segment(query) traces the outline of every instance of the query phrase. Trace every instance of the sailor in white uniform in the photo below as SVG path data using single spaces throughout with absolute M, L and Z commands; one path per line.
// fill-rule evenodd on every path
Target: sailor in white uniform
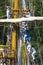
M 27 41 L 27 45 L 28 43 L 27 48 L 28 54 L 32 53 L 31 52 L 31 43 Z
M 10 18 L 10 7 L 8 5 L 7 8 L 6 14 L 8 19 Z
M 32 52 L 31 57 L 32 55 L 33 60 L 35 60 L 36 50 L 33 46 L 32 48 Z
M 27 18 L 31 16 L 31 14 L 30 10 L 26 12 L 25 15 Z

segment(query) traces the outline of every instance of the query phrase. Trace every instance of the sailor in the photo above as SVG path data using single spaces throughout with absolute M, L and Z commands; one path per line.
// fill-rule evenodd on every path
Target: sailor
M 7 34 L 7 42 L 10 43 L 11 41 L 11 35 L 9 34 Z
M 28 40 L 27 43 L 27 51 L 29 55 L 31 52 L 31 44 Z
M 3 64 L 4 65 L 6 65 L 5 61 Z
M 0 65 L 3 65 L 3 63 L 1 59 L 0 61 L 1 61 Z
M 30 17 L 31 15 L 31 11 L 30 10 L 28 11 L 27 9 L 27 12 L 25 14 L 26 17 Z
M 23 28 L 22 33 L 24 34 L 24 42 L 29 41 L 31 40 L 31 37 L 27 28 L 26 27 Z M 25 26 L 25 25 L 24 25 Z
M 10 17 L 10 8 L 11 7 L 7 6 L 7 11 L 6 12 L 8 20 Z
M 32 55 L 33 60 L 35 60 L 36 50 L 33 46 L 32 48 L 32 52 L 31 57 Z

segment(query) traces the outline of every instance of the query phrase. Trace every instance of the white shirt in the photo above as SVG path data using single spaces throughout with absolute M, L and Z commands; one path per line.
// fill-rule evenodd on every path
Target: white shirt
M 30 54 L 31 50 L 31 45 L 30 43 L 27 47 L 27 50 Z
M 32 46 L 32 52 L 35 53 L 36 53 L 35 47 L 34 49 Z
M 31 48 L 31 44 L 30 43 L 27 47 L 27 49 Z
M 6 11 L 7 15 L 7 18 L 10 18 L 10 10 L 11 9 L 7 8 L 7 13 Z
M 5 63 L 2 65 L 7 65 Z
M 1 65 L 3 65 L 3 63 L 0 64 Z
M 27 12 L 26 17 L 30 17 L 31 15 L 31 13 L 29 12 Z

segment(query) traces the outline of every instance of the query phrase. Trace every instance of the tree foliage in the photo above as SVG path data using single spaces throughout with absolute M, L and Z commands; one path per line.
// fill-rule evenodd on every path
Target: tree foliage
M 9 0 L 0 0 L 0 18 L 5 15 L 6 15 L 6 5 L 9 5 Z
M 34 45 L 34 47 L 37 49 L 38 55 L 37 56 L 38 58 L 40 57 L 40 60 L 41 62 L 40 62 L 41 64 L 40 65 L 42 65 L 42 60 L 41 60 L 43 58 L 43 21 L 34 21 L 34 22 L 29 22 L 28 26 L 29 26 L 30 33 L 32 38 L 31 40 L 31 44 Z M 29 4 L 28 4 L 29 6 L 28 8 L 30 8 L 31 11 L 33 16 L 34 15 L 34 16 L 43 16 L 43 0 L 32 0 L 31 2 L 30 0 L 27 0 Z M 32 6 L 30 6 L 32 4 Z M 30 4 L 30 5 L 29 5 Z M 31 8 L 32 8 L 32 9 Z

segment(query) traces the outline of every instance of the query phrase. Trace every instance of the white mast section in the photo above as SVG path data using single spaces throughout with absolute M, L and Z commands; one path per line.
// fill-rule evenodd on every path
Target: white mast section
M 25 11 L 26 9 L 26 4 L 25 0 L 22 0 L 22 7 Z
M 11 19 L 0 19 L 0 22 L 3 23 L 3 22 L 10 23 L 15 23 L 16 21 L 16 23 L 28 21 L 32 21 L 39 20 L 43 20 L 43 17 L 34 17 L 24 18 L 23 16 L 23 18 Z

